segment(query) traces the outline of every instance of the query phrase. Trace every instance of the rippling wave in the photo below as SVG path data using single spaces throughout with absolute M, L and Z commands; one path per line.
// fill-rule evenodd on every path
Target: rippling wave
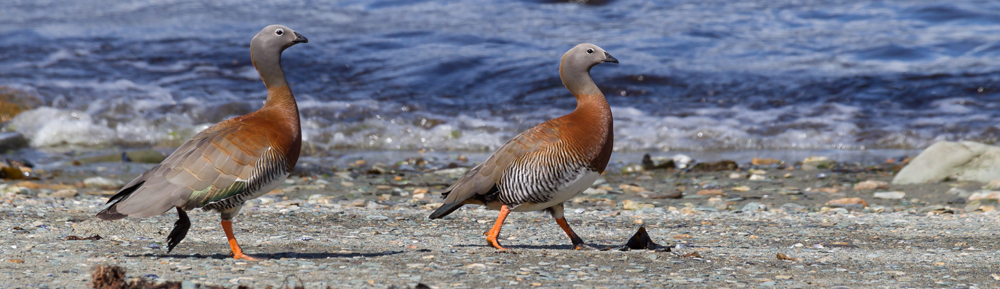
M 258 109 L 267 95 L 249 60 L 248 41 L 263 25 L 282 23 L 309 37 L 310 42 L 287 50 L 282 62 L 300 105 L 307 152 L 318 154 L 339 150 L 442 150 L 491 151 L 525 128 L 573 110 L 574 100 L 562 86 L 557 73 L 559 57 L 576 43 L 589 42 L 602 46 L 622 62 L 618 65 L 599 65 L 591 71 L 614 109 L 617 151 L 792 149 L 916 149 L 940 140 L 975 140 L 995 144 L 1000 138 L 1000 2 L 964 1 L 629 1 L 436 1 L 151 1 L 50 1 L 10 0 L 0 14 L 0 84 L 38 95 L 46 105 L 17 117 L 5 127 L 26 134 L 34 147 L 126 147 L 175 146 L 209 124 Z

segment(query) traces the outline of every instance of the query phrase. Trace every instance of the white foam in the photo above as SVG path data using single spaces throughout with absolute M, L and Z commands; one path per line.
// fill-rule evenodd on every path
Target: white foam
M 44 147 L 66 145 L 96 146 L 108 143 L 116 137 L 116 132 L 107 127 L 95 124 L 90 115 L 77 111 L 62 110 L 48 107 L 43 107 L 19 113 L 10 123 L 8 129 L 19 132 L 29 139 L 31 147 Z
M 936 110 L 942 113 L 951 114 L 966 114 L 975 110 L 966 106 L 969 104 L 974 104 L 976 101 L 968 98 L 947 98 L 934 101 L 931 105 L 936 108 Z
M 36 64 L 38 68 L 39 67 L 47 67 L 51 65 L 59 62 L 63 60 L 71 59 L 74 57 L 74 53 L 67 49 L 61 49 L 51 54 L 44 60 Z
M 123 63 L 137 68 L 153 72 L 179 72 L 184 71 L 189 69 L 193 65 L 188 61 L 178 61 L 172 62 L 166 65 L 152 65 L 145 61 L 122 61 L 118 63 Z

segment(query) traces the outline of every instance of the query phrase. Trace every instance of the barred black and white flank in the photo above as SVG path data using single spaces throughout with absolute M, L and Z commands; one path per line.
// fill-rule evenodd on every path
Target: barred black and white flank
M 577 100 L 577 108 L 570 114 L 542 123 L 520 134 L 508 142 L 481 164 L 473 168 L 443 193 L 444 204 L 430 215 L 431 219 L 441 218 L 467 204 L 483 205 L 501 212 L 495 225 L 487 234 L 487 243 L 498 249 L 504 249 L 497 241 L 500 229 L 508 213 L 512 211 L 529 211 L 548 210 L 571 239 L 575 249 L 587 247 L 565 222 L 563 203 L 588 188 L 605 170 L 613 148 L 612 116 L 609 104 L 589 75 L 590 69 L 597 64 L 607 62 L 618 63 L 616 59 L 599 47 L 592 44 L 580 44 L 569 51 L 563 56 L 560 68 L 560 76 L 564 84 L 573 94 Z

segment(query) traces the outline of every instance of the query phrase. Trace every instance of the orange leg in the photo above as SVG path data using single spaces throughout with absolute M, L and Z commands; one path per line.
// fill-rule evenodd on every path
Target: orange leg
M 571 239 L 575 250 L 586 249 L 590 249 L 590 247 L 584 243 L 584 241 L 577 235 L 575 233 L 563 217 L 560 217 L 555 219 L 559 225 Z
M 572 242 L 574 250 L 580 250 L 585 249 L 592 250 L 597 249 L 590 246 L 586 245 L 582 239 L 574 232 L 566 221 L 564 217 L 564 209 L 563 204 L 559 204 L 548 209 L 549 212 L 559 225 L 565 232 Z
M 508 250 L 500 245 L 497 239 L 501 230 L 502 225 L 505 220 L 507 216 L 511 211 L 507 205 L 502 205 L 499 216 L 494 225 L 486 234 L 489 245 L 499 250 Z
M 258 259 L 249 256 L 242 253 L 242 249 L 237 242 L 233 234 L 231 221 L 226 220 L 222 220 L 221 223 L 230 244 L 234 259 L 243 259 L 251 261 L 257 261 Z

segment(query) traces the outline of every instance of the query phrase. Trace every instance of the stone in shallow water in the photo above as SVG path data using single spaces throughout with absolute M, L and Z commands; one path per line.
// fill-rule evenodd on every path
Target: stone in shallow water
M 801 170 L 810 170 L 830 168 L 836 164 L 836 162 L 831 160 L 827 157 L 823 156 L 811 156 L 806 158 L 802 161 Z
M 759 166 L 764 166 L 781 164 L 782 162 L 781 160 L 770 158 L 753 158 L 751 162 L 752 165 Z

